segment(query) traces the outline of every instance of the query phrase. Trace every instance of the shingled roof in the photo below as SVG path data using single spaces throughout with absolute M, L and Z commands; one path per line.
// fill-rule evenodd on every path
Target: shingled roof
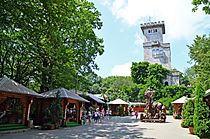
M 84 98 L 88 97 L 93 100 L 97 102 L 98 103 L 104 104 L 105 102 L 93 94 L 85 92 L 84 92 L 77 90 L 71 89 L 73 90 L 69 90 L 76 93 L 80 95 L 86 97 Z
M 60 98 L 68 98 L 84 102 L 89 102 L 89 101 L 83 98 L 76 94 L 72 91 L 70 91 L 64 88 L 57 88 L 59 89 L 55 89 L 42 93 L 43 97 L 50 98 L 54 98 L 56 97 L 58 92 L 60 92 Z
M 2 77 L 1 79 L 0 77 L 0 92 L 12 93 L 21 94 L 35 96 L 41 96 L 41 95 L 30 89 L 18 83 L 13 80 L 6 77 Z
M 87 93 L 87 97 L 88 96 L 92 99 L 96 101 L 98 103 L 102 103 L 102 104 L 106 103 L 94 95 L 89 93 Z

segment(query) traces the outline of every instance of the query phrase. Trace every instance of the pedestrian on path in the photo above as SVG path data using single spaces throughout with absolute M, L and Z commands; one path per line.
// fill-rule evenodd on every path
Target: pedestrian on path
M 109 119 L 111 119 L 112 114 L 112 110 L 109 110 Z
M 136 120 L 138 117 L 138 113 L 139 112 L 135 111 Z
M 109 117 L 109 109 L 107 109 L 106 112 L 106 118 L 108 121 Z
M 87 113 L 88 125 L 89 127 L 91 124 L 91 118 L 92 116 L 91 111 L 88 111 Z
M 82 118 L 81 116 L 82 125 L 85 125 L 86 123 L 86 117 L 84 112 L 82 112 Z

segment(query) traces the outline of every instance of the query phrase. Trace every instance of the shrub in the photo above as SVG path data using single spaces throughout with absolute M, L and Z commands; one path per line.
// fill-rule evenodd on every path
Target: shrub
M 45 111 L 44 121 L 44 125 L 46 128 L 51 126 L 51 124 L 57 127 L 58 125 L 59 127 L 60 122 L 62 119 L 62 108 L 60 95 L 60 91 L 58 91 L 56 95 L 56 98 L 52 100 L 52 101 L 49 106 Z
M 193 123 L 194 109 L 194 103 L 192 99 L 189 99 L 184 105 L 184 107 L 182 113 L 183 120 L 181 124 L 182 127 L 193 127 L 194 126 Z
M 209 119 L 210 115 L 210 111 L 209 108 L 205 102 L 203 100 L 203 96 L 205 93 L 200 84 L 198 85 L 197 86 L 195 92 L 195 97 L 196 95 L 195 102 L 195 108 L 193 120 L 194 122 L 194 130 L 195 134 L 199 137 L 210 137 L 210 117 Z

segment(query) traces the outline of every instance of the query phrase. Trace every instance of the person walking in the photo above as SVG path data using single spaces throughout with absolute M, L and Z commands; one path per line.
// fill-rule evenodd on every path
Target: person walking
M 84 112 L 82 112 L 81 122 L 82 120 L 81 124 L 82 122 L 82 125 L 84 125 L 86 124 L 86 117 Z
M 109 119 L 111 119 L 112 114 L 112 110 L 110 108 L 109 113 Z
M 91 111 L 88 111 L 87 113 L 88 125 L 89 127 L 91 124 L 91 118 L 92 116 Z
M 139 112 L 135 111 L 136 120 L 138 117 L 138 113 Z
M 106 118 L 108 121 L 109 117 L 109 109 L 107 109 L 106 112 Z

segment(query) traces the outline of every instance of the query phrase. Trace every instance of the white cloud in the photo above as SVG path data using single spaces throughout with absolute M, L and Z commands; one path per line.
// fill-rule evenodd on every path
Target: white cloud
M 113 0 L 98 0 L 102 5 L 106 6 L 110 6 L 111 5 L 111 1 Z M 95 1 L 93 0 L 89 0 L 93 2 Z
M 136 0 L 99 0 L 99 2 L 103 3 L 105 2 L 110 4 L 106 4 L 106 5 L 111 11 L 114 16 L 118 19 L 127 24 L 131 26 L 139 26 L 140 23 L 149 22 L 149 18 L 151 18 L 151 21 L 160 21 L 164 20 L 165 22 L 167 37 L 167 41 L 171 41 L 175 39 L 193 39 L 196 34 L 200 34 L 204 32 L 205 30 L 210 28 L 210 23 L 209 25 L 210 20 L 207 15 L 205 15 L 203 11 L 192 12 L 192 7 L 191 0 Z
M 112 76 L 130 76 L 131 74 L 131 69 L 130 69 L 132 64 L 130 63 L 124 63 L 126 64 L 119 65 L 115 65 L 112 70 L 111 72 Z

